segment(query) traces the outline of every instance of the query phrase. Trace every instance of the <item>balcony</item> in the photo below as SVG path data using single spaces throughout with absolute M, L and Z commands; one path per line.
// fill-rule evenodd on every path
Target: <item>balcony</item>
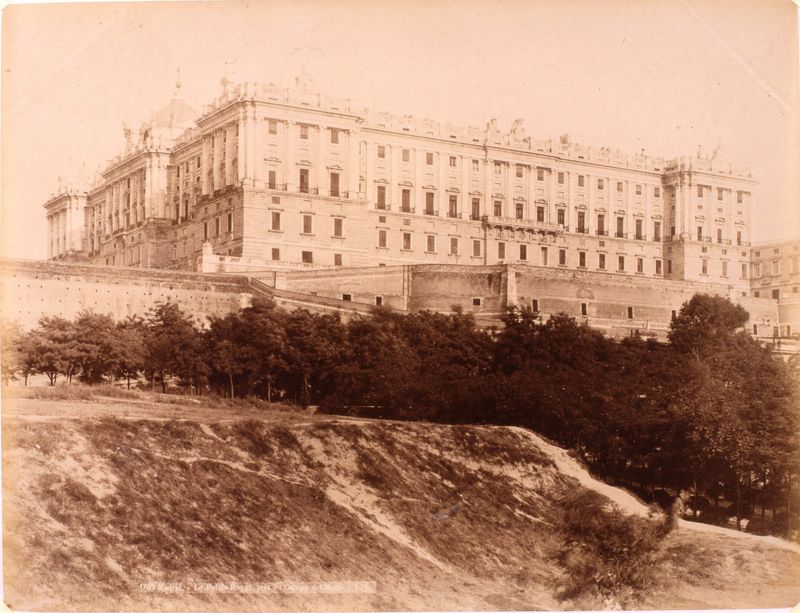
M 475 221 L 479 221 L 481 220 L 481 216 L 477 214 L 471 214 L 469 218 L 471 220 Z
M 269 190 L 280 191 L 287 191 L 287 184 L 285 183 L 281 184 L 275 183 L 269 183 L 267 187 Z
M 615 233 L 614 237 L 617 238 L 622 238 L 626 239 L 628 236 L 628 234 L 624 232 L 619 232 L 619 231 Z
M 710 236 L 707 236 L 703 237 L 698 237 L 698 240 L 702 242 L 711 243 L 712 241 L 712 240 Z
M 447 213 L 448 218 L 459 219 L 461 218 L 461 213 L 456 211 L 448 211 L 448 215 Z
M 385 211 L 389 211 L 391 210 L 391 206 L 386 204 L 387 203 L 382 203 L 378 202 L 380 203 L 376 203 L 375 208 L 376 210 Z
M 541 222 L 530 220 L 522 220 L 510 217 L 490 216 L 485 215 L 480 218 L 486 227 L 498 227 L 518 229 L 527 229 L 532 231 L 544 233 L 560 234 L 569 230 L 557 224 L 547 222 Z
M 642 234 L 637 234 L 634 236 L 634 240 L 643 241 L 647 240 L 646 239 L 646 237 Z
M 401 214 L 402 213 L 414 213 L 415 211 L 415 207 L 406 206 L 402 206 L 400 209 Z
M 312 188 L 307 186 L 301 185 L 298 190 L 298 193 L 305 194 L 316 195 L 320 194 L 318 188 Z
M 424 212 L 424 215 L 433 216 L 438 216 L 438 210 L 428 209 L 427 208 Z
M 731 244 L 731 240 L 729 239 L 722 239 L 718 241 L 721 244 L 729 245 Z
M 576 233 L 581 234 L 589 234 L 589 229 L 586 227 L 580 227 L 580 226 L 576 229 Z
M 331 197 L 337 198 L 346 199 L 349 197 L 349 192 L 340 190 L 329 190 L 327 194 Z
M 596 231 L 597 236 L 603 236 L 607 237 L 609 234 L 610 233 L 606 230 L 603 230 L 601 229 Z

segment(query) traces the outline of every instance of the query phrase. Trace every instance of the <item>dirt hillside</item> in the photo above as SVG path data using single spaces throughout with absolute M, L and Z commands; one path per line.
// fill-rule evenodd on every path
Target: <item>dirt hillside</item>
M 259 412 L 135 401 L 74 402 L 9 399 L 3 409 L 4 562 L 6 603 L 19 610 L 329 610 L 546 609 L 603 607 L 603 603 L 574 602 L 563 598 L 564 571 L 555 558 L 563 548 L 560 500 L 578 488 L 598 489 L 628 514 L 646 516 L 648 510 L 628 494 L 595 481 L 562 450 L 521 429 L 468 427 L 352 420 L 283 412 Z M 800 553 L 767 540 L 747 539 L 731 531 L 703 532 L 680 526 L 662 543 L 660 579 L 636 601 L 637 608 L 787 607 L 800 600 Z

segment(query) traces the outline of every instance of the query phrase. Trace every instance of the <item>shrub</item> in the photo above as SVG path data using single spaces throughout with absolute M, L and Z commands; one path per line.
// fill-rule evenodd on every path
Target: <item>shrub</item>
M 662 521 L 648 520 L 625 515 L 600 494 L 590 490 L 579 490 L 564 497 L 562 501 L 565 545 L 557 556 L 567 575 L 560 597 L 596 603 L 601 600 L 603 607 L 621 608 L 632 603 L 640 592 L 651 589 L 656 579 L 656 570 L 661 542 L 673 525 L 667 516 Z

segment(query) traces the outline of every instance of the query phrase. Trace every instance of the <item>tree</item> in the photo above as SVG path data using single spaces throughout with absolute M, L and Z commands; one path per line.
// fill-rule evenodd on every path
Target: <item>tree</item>
M 154 389 L 156 377 L 161 381 L 162 392 L 166 392 L 166 379 L 168 375 L 178 376 L 183 386 L 192 386 L 198 391 L 207 374 L 207 367 L 203 358 L 201 337 L 193 321 L 175 303 L 160 303 L 149 311 L 146 320 L 145 351 L 145 369 L 151 377 L 151 385 Z
M 117 331 L 114 320 L 108 315 L 103 315 L 84 310 L 79 313 L 73 324 L 73 334 L 72 351 L 78 363 L 81 373 L 81 378 L 85 383 L 93 384 L 101 382 L 105 376 L 113 373 L 118 345 Z
M 2 379 L 3 385 L 7 385 L 11 381 L 16 380 L 17 374 L 24 373 L 24 355 L 21 349 L 21 344 L 24 336 L 24 332 L 18 322 L 14 322 L 3 320 L 0 323 L 0 367 L 2 370 Z M 26 379 L 28 375 L 24 375 Z
M 146 327 L 144 321 L 137 317 L 131 317 L 117 323 L 115 331 L 115 349 L 113 357 L 113 371 L 116 377 L 126 379 L 128 389 L 130 389 L 130 382 L 132 378 L 137 378 L 139 374 L 145 367 L 145 349 Z
M 739 305 L 734 305 L 727 298 L 705 294 L 695 294 L 688 302 L 684 304 L 670 326 L 669 339 L 673 348 L 680 352 L 687 353 L 696 350 L 707 352 L 716 346 L 718 342 L 723 342 L 738 329 L 745 325 L 749 318 L 747 311 Z

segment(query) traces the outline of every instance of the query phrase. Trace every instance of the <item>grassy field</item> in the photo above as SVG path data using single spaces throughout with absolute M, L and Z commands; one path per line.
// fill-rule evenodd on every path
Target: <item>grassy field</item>
M 288 610 L 529 609 L 597 608 L 610 604 L 590 595 L 566 597 L 570 576 L 563 562 L 566 544 L 563 501 L 581 489 L 598 487 L 566 456 L 529 433 L 517 429 L 383 422 L 321 416 L 282 406 L 269 407 L 132 393 L 103 397 L 87 392 L 7 393 L 3 407 L 3 470 L 6 604 L 19 610 Z M 800 553 L 728 531 L 703 533 L 682 526 L 672 531 L 654 554 L 652 583 L 621 604 L 631 608 L 786 607 L 800 600 Z M 196 591 L 199 584 L 283 582 L 374 581 L 372 593 L 249 593 Z M 607 490 L 633 521 L 648 512 L 633 499 Z

